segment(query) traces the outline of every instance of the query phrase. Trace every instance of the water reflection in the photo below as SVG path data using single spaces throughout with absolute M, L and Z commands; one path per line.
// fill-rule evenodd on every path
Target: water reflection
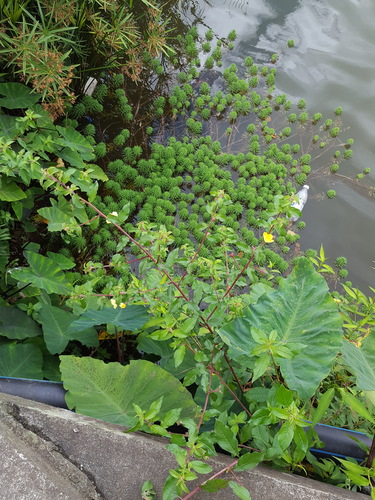
M 375 109 L 375 66 L 374 62 L 375 46 L 375 32 L 372 27 L 375 16 L 375 3 L 371 0 L 263 0 L 217 0 L 213 2 L 201 0 L 194 2 L 185 2 L 184 15 L 191 21 L 196 20 L 203 33 L 209 25 L 218 37 L 223 37 L 232 29 L 236 29 L 238 36 L 235 51 L 229 54 L 225 64 L 239 62 L 250 54 L 259 64 L 268 63 L 273 52 L 279 54 L 277 87 L 295 100 L 305 99 L 310 109 L 327 115 L 339 105 L 344 109 L 343 121 L 348 130 L 343 137 L 355 139 L 353 159 L 341 165 L 340 172 L 354 176 L 368 167 L 372 168 L 375 155 L 375 143 L 373 136 Z M 308 182 L 311 186 L 309 201 L 303 211 L 307 227 L 300 240 L 301 248 L 318 248 L 322 242 L 332 264 L 336 256 L 345 255 L 348 259 L 349 279 L 365 291 L 371 286 L 375 287 L 375 272 L 372 268 L 375 258 L 375 199 L 364 190 L 358 190 L 346 182 L 332 178 L 315 178 Z M 320 196 L 329 189 L 335 189 L 337 193 L 336 199 L 332 201 Z M 375 167 L 365 181 L 369 184 L 375 184 Z M 286 48 L 288 39 L 295 39 L 296 47 L 292 49 Z

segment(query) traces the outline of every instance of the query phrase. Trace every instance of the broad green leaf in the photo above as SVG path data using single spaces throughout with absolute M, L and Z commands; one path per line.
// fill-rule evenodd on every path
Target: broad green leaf
M 105 173 L 98 165 L 94 164 L 87 164 L 89 165 L 85 165 L 86 169 L 90 176 L 90 178 L 106 181 L 108 180 L 108 176 Z
M 276 400 L 280 405 L 284 406 L 288 406 L 292 403 L 293 399 L 293 393 L 289 390 L 283 385 L 280 385 L 277 390 L 276 393 Z
M 339 389 L 341 395 L 343 400 L 350 408 L 356 412 L 361 416 L 371 422 L 375 424 L 375 419 L 369 412 L 363 403 L 352 394 L 344 389 Z
M 74 261 L 68 258 L 61 254 L 52 252 L 47 252 L 47 256 L 51 259 L 58 265 L 61 270 L 67 270 L 72 269 L 76 265 Z
M 93 310 L 89 310 L 83 313 L 83 315 L 77 320 L 72 323 L 70 330 L 72 331 L 83 330 L 90 327 L 105 324 L 110 324 L 126 330 L 133 331 L 139 329 L 146 323 L 149 318 L 149 314 L 147 308 L 141 305 L 130 305 L 122 309 L 119 307 L 115 309 L 113 307 L 107 308 L 97 311 Z
M 204 462 L 196 460 L 192 461 L 190 461 L 190 466 L 197 472 L 203 474 L 207 474 L 211 472 L 212 472 L 213 468 Z
M 364 393 L 367 399 L 375 406 L 375 391 L 364 391 Z
M 250 470 L 256 467 L 263 459 L 264 454 L 260 452 L 253 452 L 251 453 L 247 453 L 244 455 L 242 455 L 238 461 L 237 465 L 235 466 L 234 470 L 239 472 L 241 471 Z
M 165 414 L 163 418 L 161 423 L 163 427 L 168 427 L 176 423 L 180 416 L 181 410 L 180 408 L 176 408 L 169 411 Z
M 266 285 L 262 283 L 255 283 L 255 284 L 251 286 L 251 289 L 249 295 L 249 299 L 250 303 L 256 303 L 261 296 L 265 294 L 269 293 L 273 291 L 273 288 L 268 285 Z
M 39 336 L 42 332 L 38 324 L 25 312 L 15 307 L 0 306 L 0 335 L 4 336 L 10 339 L 23 339 L 31 337 Z
M 178 481 L 178 479 L 169 475 L 164 485 L 163 490 L 163 497 L 162 495 L 163 500 L 174 500 L 178 497 L 176 489 Z
M 309 445 L 309 441 L 307 437 L 307 435 L 304 429 L 298 426 L 296 426 L 294 430 L 294 434 L 293 438 L 296 445 L 298 449 L 305 453 L 307 452 Z
M 77 152 L 83 160 L 88 161 L 94 159 L 93 148 L 86 138 L 72 127 L 66 127 L 56 126 L 56 128 L 62 137 L 56 140 L 56 143 L 64 147 L 69 148 L 73 152 Z
M 292 441 L 293 440 L 294 432 L 294 426 L 292 422 L 286 421 L 286 423 L 285 421 L 276 435 L 279 444 L 282 449 L 282 450 L 286 450 Z
M 30 88 L 26 86 L 19 83 L 0 83 L 0 95 L 5 96 L 5 97 L 0 98 L 0 107 L 4 107 L 8 109 L 12 109 L 25 108 L 29 107 L 38 102 L 41 96 L 37 94 L 31 92 Z
M 251 497 L 249 491 L 244 487 L 238 484 L 237 482 L 233 481 L 229 481 L 229 485 L 235 495 L 242 500 L 251 500 Z
M 171 341 L 157 341 L 150 338 L 145 333 L 141 333 L 138 338 L 138 349 L 149 354 L 154 354 L 160 356 L 160 366 L 179 379 L 183 378 L 189 369 L 195 367 L 194 354 L 188 349 L 185 353 L 182 363 L 176 369 L 174 359 L 174 349 L 169 345 Z
M 18 132 L 17 125 L 16 117 L 11 116 L 7 115 L 0 115 L 0 137 L 4 137 L 9 140 L 10 139 L 14 139 L 17 135 Z
M 15 201 L 11 203 L 12 207 L 12 208 L 18 220 L 20 220 L 22 219 L 23 209 L 23 203 L 19 201 Z M 25 195 L 27 196 L 26 192 Z
M 29 264 L 30 268 L 11 269 L 11 276 L 18 281 L 29 283 L 40 289 L 44 290 L 48 293 L 67 294 L 72 290 L 72 285 L 66 278 L 61 269 L 49 258 L 30 251 L 26 251 L 25 254 Z
M 68 163 L 72 166 L 77 168 L 82 169 L 86 166 L 82 158 L 78 152 L 71 149 L 72 148 L 64 147 L 58 154 L 61 159 Z
M 56 206 L 51 207 L 44 207 L 38 210 L 38 212 L 42 217 L 48 221 L 48 230 L 52 232 L 55 231 L 61 231 L 67 228 L 71 229 L 75 229 L 78 227 L 78 223 L 72 213 L 68 213 L 62 210 Z
M 215 478 L 217 479 L 208 480 L 203 484 L 199 486 L 201 489 L 209 493 L 213 493 L 218 491 L 227 487 L 229 482 L 230 481 L 219 478 Z
M 341 352 L 342 352 L 343 358 L 349 369 L 357 378 L 356 382 L 359 388 L 366 391 L 375 391 L 375 334 L 371 334 L 365 338 L 360 348 L 348 341 L 344 341 Z
M 252 368 L 253 370 L 253 375 L 252 380 L 253 382 L 257 380 L 259 378 L 265 373 L 269 366 L 271 361 L 269 355 L 267 354 L 263 354 L 263 355 L 256 359 L 256 360 Z
M 220 421 L 216 419 L 215 426 L 215 438 L 220 447 L 226 451 L 233 455 L 238 455 L 238 443 L 236 438 L 234 434 L 229 427 L 225 425 Z
M 64 386 L 67 391 L 66 400 L 70 409 L 75 408 L 77 412 L 110 422 L 131 427 L 136 423 L 134 403 L 144 410 L 149 409 L 152 403 L 163 396 L 163 401 L 160 413 L 161 419 L 170 409 L 181 408 L 181 418 L 196 418 L 198 411 L 198 407 L 194 402 L 191 395 L 178 380 L 157 365 L 144 360 L 131 361 L 129 365 L 123 366 L 118 363 L 104 363 L 103 361 L 87 357 L 81 358 L 70 356 L 60 356 L 61 362 L 60 366 Z
M 182 345 L 177 348 L 174 353 L 174 357 L 175 367 L 177 368 L 180 366 L 183 361 L 185 355 L 186 347 L 183 343 Z
M 81 332 L 70 332 L 69 328 L 72 322 L 78 318 L 71 313 L 57 307 L 46 304 L 43 304 L 38 318 L 42 325 L 45 343 L 50 353 L 55 354 L 63 352 L 70 340 L 79 340 L 83 345 L 94 346 L 98 345 L 98 336 L 96 330 L 93 328 L 89 328 Z
M 323 417 L 325 415 L 328 408 L 333 398 L 335 392 L 335 388 L 330 388 L 323 394 L 319 400 L 319 402 L 314 414 L 314 416 L 312 422 L 312 426 L 316 425 Z
M 0 201 L 14 202 L 27 197 L 25 193 L 15 182 L 8 179 L 4 176 L 0 176 Z
M 186 463 L 187 453 L 187 449 L 179 446 L 175 444 L 169 444 L 167 445 L 166 446 L 167 450 L 171 452 L 175 457 L 177 462 L 180 467 L 185 467 Z
M 31 344 L 24 344 L 10 343 L 6 344 L 0 345 L 0 376 L 13 377 L 18 378 L 43 379 L 43 373 L 42 369 L 43 363 L 43 355 L 39 348 Z
M 251 328 L 256 328 L 268 335 L 275 329 L 278 333 L 278 337 L 288 348 L 288 343 L 306 344 L 308 348 L 302 350 L 291 359 L 278 359 L 282 374 L 289 388 L 297 391 L 301 398 L 308 398 L 312 396 L 322 379 L 328 375 L 335 357 L 340 349 L 343 336 L 342 327 L 342 321 L 338 311 L 337 305 L 330 296 L 327 285 L 323 277 L 316 272 L 312 264 L 306 259 L 300 259 L 290 275 L 280 283 L 279 289 L 273 292 L 264 294 L 259 297 L 257 304 L 251 306 L 246 309 L 243 317 L 234 320 L 219 331 L 221 338 L 230 346 L 229 353 L 234 359 L 241 357 L 242 364 L 248 356 L 250 370 L 253 362 L 250 355 L 251 350 L 257 345 L 251 334 Z
M 352 482 L 357 485 L 360 486 L 364 487 L 369 485 L 369 479 L 360 475 L 349 470 L 346 470 L 345 473 Z

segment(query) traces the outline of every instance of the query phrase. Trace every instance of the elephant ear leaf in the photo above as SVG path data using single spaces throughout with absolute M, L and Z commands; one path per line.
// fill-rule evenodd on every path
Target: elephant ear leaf
M 321 382 L 328 374 L 335 358 L 339 351 L 343 340 L 342 321 L 337 305 L 331 297 L 326 283 L 323 277 L 317 273 L 310 262 L 303 258 L 298 261 L 291 274 L 281 282 L 278 290 L 260 296 L 257 303 L 247 308 L 243 317 L 234 320 L 219 331 L 220 336 L 230 347 L 229 352 L 233 358 L 241 359 L 242 363 L 248 361 L 250 369 L 254 364 L 255 357 L 250 354 L 256 345 L 252 332 L 260 331 L 269 336 L 272 332 L 276 331 L 281 342 L 287 346 L 305 345 L 309 347 L 300 350 L 297 354 L 290 359 L 286 358 L 278 358 L 278 363 L 282 374 L 290 389 L 296 390 L 301 398 L 307 398 L 311 397 Z
M 31 268 L 19 268 L 11 270 L 11 276 L 17 280 L 23 282 L 30 283 L 36 287 L 44 290 L 49 293 L 65 294 L 71 292 L 72 286 L 61 269 L 53 260 L 49 258 L 31 251 L 26 251 L 25 254 Z
M 38 102 L 41 96 L 35 93 L 31 93 L 31 89 L 22 84 L 18 83 L 1 83 L 0 87 L 0 106 L 9 109 L 27 108 Z
M 19 378 L 25 378 L 43 380 L 43 373 L 42 369 L 43 365 L 43 355 L 40 349 L 36 346 L 32 344 L 27 344 L 8 343 L 0 345 L 0 376 Z
M 73 356 L 60 356 L 61 363 L 60 367 L 64 386 L 67 391 L 66 401 L 69 408 L 83 414 L 110 422 L 132 427 L 137 421 L 134 405 L 138 405 L 142 409 L 148 410 L 152 403 L 162 397 L 162 405 L 158 416 L 162 417 L 169 411 L 173 409 L 181 409 L 181 418 L 195 418 L 198 413 L 198 408 L 188 390 L 173 376 L 157 365 L 148 361 L 142 360 L 131 361 L 129 365 L 123 366 L 115 362 L 107 364 L 100 360 L 87 357 L 80 358 Z

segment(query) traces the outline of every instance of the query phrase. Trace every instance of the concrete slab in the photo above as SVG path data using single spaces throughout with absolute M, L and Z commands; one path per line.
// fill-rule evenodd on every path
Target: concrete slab
M 5 500 L 22 499 L 72 499 L 141 500 L 141 486 L 147 480 L 151 480 L 158 494 L 157 499 L 161 500 L 163 485 L 170 469 L 176 466 L 174 458 L 165 448 L 166 440 L 139 433 L 124 434 L 122 427 L 35 402 L 0 393 L 0 419 L 3 423 L 0 429 L 0 446 L 4 463 L 0 474 L 1 498 Z M 253 470 L 236 475 L 243 485 L 250 489 L 252 500 L 368 500 L 368 496 L 344 490 L 319 482 L 283 473 L 264 467 L 258 467 Z M 192 497 L 198 500 L 228 500 L 237 498 L 229 489 L 210 495 L 202 491 Z M 217 472 L 232 462 L 229 456 L 220 455 L 210 462 Z

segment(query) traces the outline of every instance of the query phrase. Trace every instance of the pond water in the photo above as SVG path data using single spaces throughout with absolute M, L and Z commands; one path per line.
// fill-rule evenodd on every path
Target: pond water
M 180 0 L 180 9 L 188 21 L 197 23 L 202 34 L 210 27 L 218 37 L 224 37 L 234 28 L 238 36 L 234 50 L 227 55 L 224 64 L 239 63 L 247 56 L 252 56 L 257 64 L 269 63 L 272 54 L 277 53 L 279 57 L 276 85 L 277 89 L 287 94 L 291 100 L 296 102 L 301 98 L 305 99 L 309 110 L 321 112 L 327 119 L 338 105 L 343 108 L 343 126 L 348 129 L 343 135 L 344 140 L 350 137 L 355 140 L 352 159 L 341 164 L 340 173 L 354 177 L 368 167 L 373 171 L 361 181 L 361 185 L 375 186 L 375 142 L 373 138 L 375 122 L 375 32 L 372 25 L 375 15 L 375 2 L 371 0 L 214 0 Z M 318 249 L 322 243 L 332 266 L 336 257 L 345 256 L 348 260 L 349 280 L 363 291 L 372 295 L 369 286 L 375 287 L 375 200 L 368 191 L 355 183 L 345 182 L 337 177 L 314 177 L 310 182 L 309 199 L 304 209 L 303 218 L 307 226 L 300 239 L 301 250 L 312 248 Z M 332 201 L 322 195 L 329 189 L 334 189 L 338 195 Z M 292 38 L 295 42 L 295 47 L 288 50 L 286 42 Z

